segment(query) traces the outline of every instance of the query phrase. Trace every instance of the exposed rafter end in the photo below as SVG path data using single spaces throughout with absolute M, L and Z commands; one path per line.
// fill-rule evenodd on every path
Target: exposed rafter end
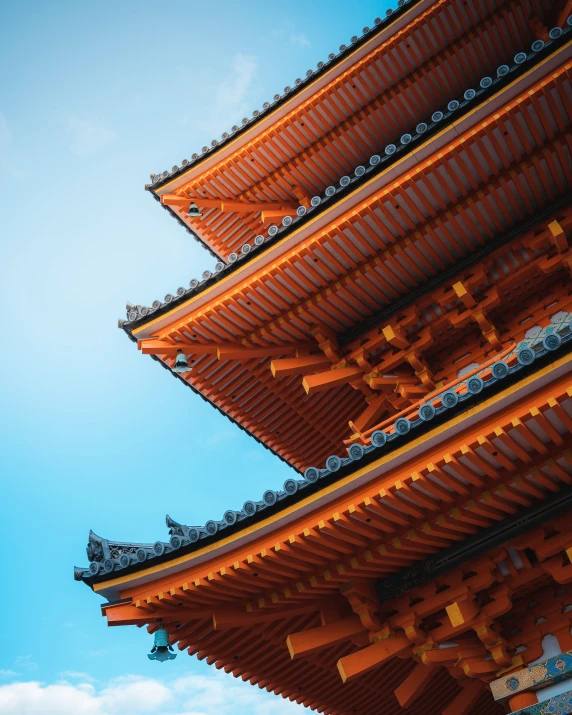
M 405 637 L 397 637 L 380 641 L 340 659 L 337 664 L 338 670 L 344 683 L 351 679 L 363 674 L 374 668 L 403 650 L 411 646 L 411 642 Z

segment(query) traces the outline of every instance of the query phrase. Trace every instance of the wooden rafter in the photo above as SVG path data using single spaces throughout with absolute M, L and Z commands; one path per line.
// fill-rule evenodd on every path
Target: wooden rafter
M 376 150 L 407 131 L 419 121 L 419 116 L 411 113 L 411 103 L 404 100 L 407 96 L 429 117 L 440 97 L 460 91 L 494 68 L 528 44 L 531 33 L 522 1 L 506 3 L 500 8 L 479 8 L 474 15 L 459 17 L 449 2 L 442 2 L 421 14 L 428 24 L 412 23 L 395 37 L 375 48 L 367 56 L 286 115 L 247 145 L 214 166 L 200 173 L 184 186 L 191 192 L 215 196 L 219 185 L 225 185 L 233 197 L 249 201 L 261 199 L 290 199 L 294 194 L 292 184 L 311 196 L 366 159 Z M 238 233 L 228 226 L 205 237 L 219 251 L 228 253 L 247 241 L 258 228 L 250 222 Z M 394 66 L 396 52 L 402 52 L 401 43 L 410 41 L 411 36 L 418 38 L 412 41 L 422 49 L 422 62 L 412 62 L 409 52 L 403 54 L 399 71 Z M 508 21 L 513 29 L 508 47 L 496 41 L 492 26 L 501 34 Z M 444 46 L 441 28 L 442 15 L 448 17 L 447 26 L 460 28 Z M 432 45 L 426 34 L 437 36 L 438 51 L 427 51 Z M 339 149 L 340 130 L 344 136 L 344 152 Z M 468 49 L 478 46 L 478 62 Z M 341 113 L 336 106 L 338 101 L 350 111 Z M 323 112 L 328 120 L 325 124 L 320 117 Z M 407 67 L 406 76 L 402 76 L 402 66 Z

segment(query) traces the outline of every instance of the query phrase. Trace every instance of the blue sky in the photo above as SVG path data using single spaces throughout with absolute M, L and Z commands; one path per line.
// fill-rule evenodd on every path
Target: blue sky
M 184 523 L 201 523 L 283 484 L 291 470 L 141 354 L 116 327 L 127 300 L 147 305 L 211 267 L 214 261 L 142 190 L 150 174 L 177 164 L 268 100 L 385 11 L 386 3 L 328 0 L 236 3 L 160 2 L 21 2 L 0 6 L 0 158 L 2 346 L 1 443 L 2 502 L 0 529 L 2 548 L 3 644 L 0 653 L 0 713 L 84 713 L 88 715 L 119 713 L 226 714 L 225 706 L 216 702 L 221 685 L 213 670 L 183 654 L 165 666 L 146 660 L 151 637 L 137 628 L 108 629 L 99 613 L 100 598 L 72 579 L 72 566 L 86 564 L 85 546 L 89 528 L 110 539 L 150 542 L 166 537 L 165 513 Z M 237 713 L 282 713 L 302 711 L 227 677 L 223 682 Z M 130 706 L 120 700 L 130 691 Z

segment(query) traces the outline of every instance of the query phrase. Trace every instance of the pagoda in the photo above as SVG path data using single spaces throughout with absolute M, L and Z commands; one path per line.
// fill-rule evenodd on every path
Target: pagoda
M 75 576 L 108 600 L 100 607 L 109 626 L 142 625 L 156 637 L 152 657 L 162 661 L 182 650 L 240 679 L 326 715 L 472 715 L 572 713 L 572 332 L 572 2 L 531 0 L 400 0 L 392 10 L 198 154 L 151 179 L 146 191 L 216 259 L 215 267 L 149 306 L 129 304 L 120 327 L 144 354 L 209 403 L 293 469 L 282 489 L 252 495 L 200 526 L 170 519 L 156 544 L 122 543 L 89 533 L 88 568 L 75 568 Z

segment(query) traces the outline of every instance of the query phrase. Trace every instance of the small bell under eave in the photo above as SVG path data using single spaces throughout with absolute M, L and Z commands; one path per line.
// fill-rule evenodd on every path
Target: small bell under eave
M 201 211 L 200 210 L 197 205 L 193 202 L 191 202 L 188 210 L 187 215 L 189 217 L 201 217 L 202 215 Z
M 177 655 L 172 647 L 170 643 L 168 630 L 161 628 L 154 633 L 154 645 L 147 657 L 151 660 L 156 660 L 160 662 L 175 659 Z
M 180 350 L 178 350 L 174 366 L 173 365 L 172 371 L 176 373 L 181 374 L 191 372 L 191 368 L 188 363 L 186 355 Z

